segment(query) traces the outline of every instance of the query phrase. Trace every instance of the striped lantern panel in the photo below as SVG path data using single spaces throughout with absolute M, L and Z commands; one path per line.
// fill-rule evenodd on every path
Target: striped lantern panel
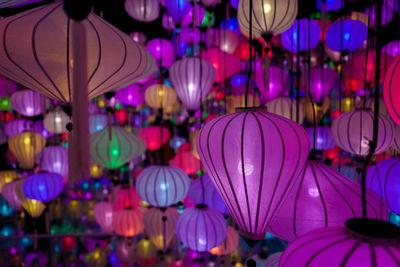
M 165 109 L 172 106 L 177 102 L 177 98 L 176 91 L 171 87 L 163 84 L 163 85 L 159 84 L 155 84 L 147 88 L 145 95 L 146 104 L 151 107 L 155 109 Z
M 313 148 L 318 151 L 321 151 L 333 149 L 336 145 L 335 141 L 333 140 L 332 135 L 331 128 L 328 126 L 317 126 L 315 130 L 316 133 L 315 138 L 315 148 L 313 147 L 314 145 L 314 128 L 310 127 L 306 129 L 307 133 L 309 136 L 312 147 Z
M 361 47 L 367 37 L 368 33 L 368 29 L 364 22 L 359 20 L 345 19 L 343 20 L 338 20 L 329 26 L 326 31 L 326 43 L 329 48 L 334 51 L 345 51 L 352 52 Z
M 43 202 L 47 202 L 55 198 L 63 191 L 64 187 L 64 178 L 60 174 L 54 173 L 39 173 L 30 176 L 24 180 L 22 188 L 25 197 Z
M 71 121 L 70 117 L 62 110 L 61 109 L 57 109 L 46 114 L 43 121 L 45 127 L 48 131 L 52 133 L 59 134 L 63 133 L 67 131 L 66 125 Z
M 394 140 L 392 145 L 392 149 L 393 148 L 398 152 L 400 152 L 400 127 L 395 124 L 394 125 Z
M 383 87 L 383 95 L 387 110 L 389 114 L 395 123 L 400 127 L 400 55 L 398 55 L 393 62 L 387 71 L 385 77 Z
M 36 116 L 42 114 L 49 105 L 48 99 L 47 99 L 39 93 L 34 91 L 28 90 L 22 90 L 16 92 L 11 95 L 10 99 L 13 109 L 14 109 L 23 116 L 30 117 Z
M 39 164 L 42 169 L 48 172 L 54 173 L 58 173 L 64 177 L 68 177 L 68 148 L 60 145 L 61 146 L 49 146 L 44 148 L 39 154 L 37 158 Z
M 294 121 L 298 120 L 297 119 L 297 102 L 295 99 L 291 99 L 290 97 L 283 96 L 279 96 L 279 97 L 271 101 L 267 102 L 266 106 L 268 110 L 268 112 L 285 117 Z M 303 103 L 299 103 L 299 119 L 297 123 L 302 124 L 305 118 L 305 113 Z
M 31 121 L 23 118 L 17 118 L 6 123 L 5 128 L 5 132 L 8 137 L 11 137 L 18 134 L 26 131 L 30 131 L 32 130 L 34 126 L 34 122 Z
M 111 203 L 102 201 L 95 204 L 93 208 L 94 216 L 94 217 L 96 221 L 100 226 L 104 233 L 111 234 L 113 230 L 113 217 L 114 213 L 112 204 Z
M 132 237 L 139 234 L 143 231 L 143 215 L 142 211 L 138 209 L 127 208 L 114 213 L 112 225 L 113 225 L 113 230 L 119 235 L 127 237 Z
M 40 134 L 32 132 L 24 132 L 14 136 L 9 139 L 8 144 L 10 150 L 17 159 L 19 163 L 22 168 L 29 169 L 33 168 L 36 162 L 37 156 L 41 150 L 45 147 L 46 141 Z
M 125 0 L 125 11 L 133 18 L 139 21 L 146 22 L 150 22 L 155 20 L 158 18 L 160 11 L 160 7 L 159 0 Z
M 321 29 L 318 23 L 314 20 L 304 19 L 295 20 L 292 26 L 281 34 L 281 39 L 283 47 L 287 50 L 291 52 L 304 51 L 308 51 L 316 47 L 320 40 L 321 33 Z

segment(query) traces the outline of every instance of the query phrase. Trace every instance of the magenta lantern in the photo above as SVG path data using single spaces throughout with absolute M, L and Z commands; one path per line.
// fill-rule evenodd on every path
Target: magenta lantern
M 8 79 L 3 77 L 4 76 L 0 76 L 0 98 L 12 95 L 12 94 L 18 90 L 18 88 L 17 84 Z
M 155 20 L 158 18 L 160 10 L 159 4 L 159 0 L 125 0 L 125 9 L 128 14 L 133 18 L 139 21 L 146 22 L 150 22 Z
M 269 232 L 284 240 L 291 242 L 301 236 L 311 231 L 321 227 L 340 226 L 344 226 L 346 220 L 353 217 L 362 216 L 361 193 L 361 188 L 359 184 L 331 168 L 314 160 L 309 160 L 301 174 L 295 181 L 287 196 L 283 201 L 278 211 L 274 216 L 269 227 Z M 381 201 L 380 197 L 368 189 L 367 194 L 367 216 L 371 218 L 386 220 L 388 216 L 388 212 L 387 208 Z
M 18 119 L 15 119 L 6 123 L 5 128 L 5 132 L 8 137 L 12 137 L 13 136 L 21 133 L 25 131 L 31 131 L 33 127 L 33 122 L 29 120 L 21 118 L 20 119 L 16 118 Z
M 46 147 L 38 154 L 37 159 L 40 166 L 44 171 L 55 173 L 62 175 L 63 177 L 67 177 L 68 173 L 68 149 L 64 146 L 50 146 Z
M 95 204 L 93 208 L 95 220 L 100 226 L 103 231 L 108 234 L 112 233 L 113 229 L 112 227 L 113 219 L 113 215 L 114 213 L 112 204 L 108 202 L 99 202 Z
M 22 208 L 22 204 L 16 192 L 16 188 L 20 181 L 19 180 L 4 184 L 1 190 L 1 193 L 2 195 L 11 206 L 12 206 L 15 211 L 21 211 L 23 207 Z
M 270 101 L 278 97 L 282 93 L 288 89 L 288 81 L 289 81 L 287 73 L 281 68 L 277 66 L 269 66 L 269 85 L 268 92 L 265 83 L 265 71 L 262 67 L 256 70 L 256 76 L 255 81 L 257 86 L 262 94 L 266 97 L 268 101 Z
M 207 13 L 206 10 L 202 5 L 198 4 L 196 5 L 195 18 L 195 23 L 197 27 L 201 26 L 204 21 L 205 18 Z M 182 25 L 189 26 L 193 24 L 193 15 L 194 8 L 192 8 L 184 17 L 182 21 Z M 185 0 L 187 1 L 189 0 Z
M 114 211 L 117 211 L 122 210 L 128 207 L 138 208 L 140 204 L 140 197 L 137 192 L 135 187 L 132 185 L 119 185 L 115 187 L 113 207 Z
M 192 27 L 188 27 L 184 26 L 180 28 L 179 31 L 177 38 L 178 38 L 175 43 L 177 42 L 187 44 L 195 44 L 201 41 L 200 29 L 197 28 L 193 29 Z
M 301 126 L 290 120 L 275 114 L 268 113 L 265 108 L 240 108 L 233 114 L 221 116 L 207 123 L 200 131 L 197 138 L 197 147 L 202 163 L 224 201 L 231 215 L 240 229 L 242 235 L 251 239 L 264 239 L 270 222 L 274 214 L 287 193 L 287 189 L 302 170 L 310 148 L 310 143 L 307 133 Z
M 384 80 L 383 93 L 385 103 L 388 111 L 391 117 L 396 124 L 400 127 L 400 64 L 399 66 L 400 60 L 400 54 L 394 60 L 392 64 L 389 68 L 387 72 Z
M 188 12 L 192 9 L 192 6 L 189 1 L 185 0 L 164 0 L 165 6 L 166 7 L 169 14 L 173 19 L 176 24 L 180 24 Z
M 316 147 L 315 148 L 313 147 L 314 139 L 314 128 L 310 127 L 306 129 L 307 133 L 308 134 L 313 148 L 318 151 L 328 150 L 333 149 L 336 145 L 335 141 L 333 140 L 332 135 L 331 128 L 328 126 L 317 126 L 315 130 L 316 134 L 315 139 L 315 143 Z
M 37 92 L 29 90 L 22 90 L 18 91 L 11 95 L 10 101 L 14 109 L 23 116 L 30 117 L 36 116 L 41 114 L 44 112 L 45 104 L 48 108 L 48 100 L 44 96 Z
M 228 29 L 216 29 L 211 32 L 211 39 L 210 41 L 212 45 L 214 45 L 223 51 L 230 54 L 234 54 L 237 47 L 238 47 L 240 39 L 240 35 L 236 32 Z
M 174 50 L 172 42 L 169 41 L 165 39 L 157 38 L 149 41 L 146 46 L 146 49 L 155 59 L 158 66 L 161 60 L 161 66 L 164 67 L 170 67 L 174 61 L 175 57 Z
M 393 57 L 396 57 L 399 53 L 400 55 L 400 40 L 397 40 L 390 42 L 381 48 L 384 53 Z
M 337 88 L 338 84 L 338 75 L 336 71 L 332 69 L 325 67 L 316 67 L 311 69 L 310 78 L 310 84 L 311 92 L 313 99 L 317 102 L 322 102 L 328 95 L 333 89 Z M 302 76 L 301 89 L 308 93 L 309 91 L 309 81 L 308 77 L 309 77 L 308 71 L 305 71 Z
M 121 104 L 136 107 L 142 104 L 144 104 L 145 100 L 144 99 L 144 91 L 143 89 L 142 91 L 140 86 L 136 84 L 133 84 L 129 86 L 119 90 L 116 92 L 115 96 Z
M 64 178 L 60 174 L 54 173 L 39 173 L 30 176 L 24 180 L 22 187 L 25 197 L 43 202 L 47 202 L 55 198 L 63 191 L 64 187 Z
M 234 75 L 235 74 L 240 72 L 240 60 L 235 56 L 227 53 L 217 48 L 210 48 L 203 53 L 201 57 L 208 61 L 212 64 L 216 71 L 215 82 L 219 82 L 224 80 Z
M 216 72 L 213 66 L 210 62 L 201 59 L 197 57 L 185 57 L 184 59 L 176 61 L 170 68 L 170 77 L 179 98 L 182 102 L 186 109 L 193 112 L 197 110 L 206 96 L 214 81 Z
M 207 207 L 207 205 L 200 204 L 195 206 L 197 207 L 187 209 L 182 213 L 178 219 L 176 227 L 176 234 L 179 240 L 189 248 L 193 250 L 201 252 L 209 250 L 221 244 L 225 240 L 227 228 L 227 224 L 222 214 L 215 210 Z
M 136 184 L 138 193 L 143 200 L 156 207 L 167 207 L 180 201 L 187 195 L 191 181 L 185 172 L 178 168 L 171 166 L 152 166 L 147 168 L 138 176 Z
M 367 155 L 370 147 L 369 142 L 373 140 L 373 127 L 374 115 L 372 111 L 367 109 L 358 109 L 354 111 L 341 114 L 338 118 L 333 121 L 332 128 L 332 136 L 336 144 L 342 149 L 357 156 L 362 157 Z M 383 115 L 379 115 L 378 134 L 377 146 L 374 154 L 378 154 L 388 149 L 392 144 L 394 137 L 394 131 L 392 122 Z
M 201 163 L 199 159 L 195 157 L 192 151 L 190 150 L 180 149 L 183 147 L 181 147 L 177 154 L 175 156 L 169 163 L 172 166 L 178 167 L 184 171 L 189 175 L 193 175 L 197 173 L 197 172 L 201 170 Z
M 281 39 L 283 47 L 291 52 L 297 52 L 299 45 L 299 51 L 307 51 L 316 47 L 320 40 L 321 30 L 319 24 L 314 20 L 304 19 L 300 19 L 300 21 L 296 20 L 294 21 L 292 26 L 288 29 L 285 32 L 281 33 Z
M 137 209 L 133 209 L 131 206 L 127 208 L 114 212 L 112 225 L 115 232 L 121 236 L 130 237 L 140 234 L 143 230 L 143 214 L 141 210 Z
M 144 141 L 148 150 L 156 150 L 160 148 L 162 146 L 168 141 L 170 137 L 170 133 L 168 129 L 169 128 L 157 126 L 149 126 L 141 129 L 139 133 L 139 137 Z
M 276 114 L 285 117 L 294 121 L 298 120 L 297 119 L 297 102 L 296 100 L 286 96 L 280 96 L 275 99 L 271 101 L 267 102 L 266 106 L 268 110 L 268 112 Z M 305 118 L 305 112 L 304 107 L 302 103 L 299 103 L 299 119 L 298 124 L 302 124 Z

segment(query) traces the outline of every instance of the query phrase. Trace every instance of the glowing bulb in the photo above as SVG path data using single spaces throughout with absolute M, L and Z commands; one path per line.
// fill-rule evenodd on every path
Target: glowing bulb
M 158 92 L 158 94 L 161 98 L 164 94 L 164 90 L 163 89 L 159 89 Z
M 31 138 L 29 137 L 25 137 L 24 140 L 24 144 L 28 145 L 31 144 Z
M 31 107 L 26 107 L 26 111 L 28 114 L 32 114 L 33 112 L 33 108 Z
M 188 86 L 189 92 L 193 92 L 194 88 L 193 82 L 192 84 L 191 82 Z
M 316 198 L 317 197 L 320 195 L 319 192 L 318 188 L 309 188 L 308 190 L 308 194 L 312 197 Z
M 346 33 L 345 35 L 344 33 L 344 38 L 345 40 L 349 40 L 350 38 L 350 33 Z
M 270 4 L 269 3 L 265 3 L 264 6 L 264 13 L 267 14 L 272 10 L 270 9 L 272 9 Z
M 55 122 L 57 123 L 61 123 L 62 120 L 61 117 L 57 116 L 56 118 L 55 116 Z
M 252 174 L 254 170 L 254 166 L 252 164 L 246 163 L 244 165 L 244 171 L 245 175 L 250 175 Z M 237 168 L 240 174 L 243 175 L 243 171 L 242 164 L 240 161 Z
M 117 149 L 112 149 L 112 152 L 111 152 L 113 156 L 118 156 L 119 154 L 119 150 Z
M 167 184 L 163 183 L 161 184 L 160 185 L 160 189 L 162 190 L 166 190 L 169 186 L 168 182 Z

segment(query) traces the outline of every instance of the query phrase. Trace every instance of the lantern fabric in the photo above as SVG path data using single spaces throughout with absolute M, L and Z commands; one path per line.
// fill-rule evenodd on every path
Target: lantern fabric
M 188 150 L 181 149 L 175 156 L 173 159 L 169 161 L 169 164 L 176 167 L 181 169 L 189 175 L 193 175 L 197 173 L 197 172 L 201 170 L 201 164 L 200 160 L 196 157 L 190 149 Z
M 232 54 L 234 53 L 239 44 L 240 36 L 237 32 L 227 29 L 221 29 L 217 30 L 214 30 L 211 34 L 211 38 L 210 42 L 216 46 L 221 50 L 227 53 Z
M 394 140 L 392 146 L 395 150 L 399 152 L 400 150 L 400 127 L 395 124 L 394 125 Z
M 269 232 L 278 237 L 286 241 L 292 242 L 299 237 L 311 231 L 321 227 L 344 226 L 346 220 L 355 217 L 362 217 L 361 194 L 361 188 L 359 184 L 355 182 L 329 167 L 315 160 L 309 160 L 301 174 L 295 181 L 293 186 L 284 200 L 282 204 L 273 218 L 269 227 Z M 387 208 L 381 201 L 380 197 L 368 189 L 366 198 L 367 204 L 367 216 L 376 219 L 386 220 L 388 216 L 388 212 Z
M 180 201 L 187 195 L 190 183 L 190 179 L 184 171 L 176 167 L 170 166 L 150 166 L 141 172 L 137 179 L 136 185 L 138 193 L 143 200 L 156 207 L 167 207 Z
M 145 95 L 146 104 L 155 109 L 165 109 L 169 107 L 174 105 L 176 103 L 177 99 L 176 91 L 171 87 L 163 84 L 157 84 L 151 86 L 146 90 Z
M 312 148 L 318 151 L 321 151 L 333 149 L 336 145 L 335 141 L 333 140 L 332 135 L 331 128 L 328 126 L 317 126 L 316 129 L 315 143 L 316 147 L 315 148 L 313 147 L 314 133 L 314 128 L 312 127 L 307 128 L 306 130 L 311 142 Z
M 21 202 L 17 195 L 16 191 L 16 187 L 19 182 L 18 179 L 17 181 L 13 181 L 9 183 L 3 185 L 1 193 L 2 193 L 2 195 L 6 200 L 12 207 L 15 211 L 21 211 L 23 207 Z
M 400 178 L 399 180 L 400 172 L 400 159 L 396 158 L 391 158 L 380 162 L 374 165 L 368 169 L 366 181 L 366 186 L 381 196 L 390 210 L 400 215 L 400 201 L 399 197 L 400 191 Z
M 400 72 L 399 64 L 400 60 L 400 55 L 398 55 L 390 66 L 386 73 L 384 81 L 383 90 L 383 94 L 385 103 L 390 116 L 397 125 L 400 126 L 400 108 L 399 80 L 398 76 Z
M 219 82 L 224 80 L 234 75 L 235 74 L 240 72 L 240 60 L 235 56 L 225 52 L 215 47 L 212 47 L 201 53 L 202 58 L 210 62 L 216 71 L 215 79 L 214 82 Z M 228 66 L 229 63 L 229 68 Z
M 57 109 L 46 114 L 43 121 L 45 127 L 48 131 L 56 134 L 60 134 L 67 131 L 66 126 L 70 121 L 70 119 L 67 114 L 63 111 L 59 109 Z
M 33 122 L 29 120 L 22 118 L 17 118 L 6 123 L 5 128 L 5 132 L 8 137 L 12 137 L 13 136 L 21 133 L 27 131 L 31 131 L 33 127 Z
M 35 122 L 33 126 L 33 132 L 35 132 L 41 135 L 46 139 L 52 137 L 54 134 L 50 132 L 45 128 L 42 120 L 39 120 Z
M 162 67 L 170 67 L 175 59 L 175 55 L 173 45 L 171 41 L 164 39 L 160 38 L 156 38 L 149 41 L 146 45 L 146 50 L 153 56 L 156 61 L 157 65 L 160 65 L 160 62 Z
M 239 235 L 235 228 L 231 226 L 227 226 L 227 228 L 226 239 L 219 246 L 215 247 L 210 250 L 210 253 L 217 256 L 230 254 L 231 252 L 235 251 L 238 246 L 239 242 Z
M 383 46 L 382 49 L 383 52 L 393 57 L 393 58 L 400 54 L 400 42 L 399 40 L 395 40 L 395 41 L 390 42 Z
M 281 68 L 277 66 L 270 66 L 268 71 L 269 75 L 268 82 L 269 80 L 269 85 L 268 90 L 265 86 L 265 68 L 258 68 L 255 73 L 256 75 L 255 80 L 256 84 L 260 91 L 265 97 L 269 101 L 273 100 L 279 96 L 280 94 L 288 89 L 288 81 L 289 79 L 287 73 Z
M 116 256 L 119 262 L 127 263 L 130 266 L 134 264 L 135 257 L 134 259 L 135 251 L 135 247 L 132 241 L 133 240 L 128 240 L 124 239 L 126 240 L 121 240 L 121 241 L 116 248 Z
M 226 238 L 227 226 L 224 218 L 220 212 L 210 208 L 205 205 L 187 209 L 182 213 L 178 219 L 176 227 L 176 234 L 179 240 L 189 248 L 193 250 L 201 252 L 209 250 L 223 242 Z
M 159 250 L 166 250 L 171 242 L 175 235 L 175 229 L 179 214 L 176 208 L 170 207 L 163 211 L 159 209 L 151 208 L 147 210 L 144 214 L 143 220 L 146 232 L 152 242 L 157 248 Z
M 11 95 L 18 90 L 18 85 L 10 80 L 0 76 L 0 97 L 7 97 Z
M 0 171 L 0 193 L 1 195 L 2 188 L 4 185 L 13 181 L 21 178 L 20 174 L 17 171 L 13 170 L 2 170 L 4 171 Z
M 119 235 L 127 237 L 131 237 L 140 234 L 143 230 L 143 215 L 142 210 L 129 208 L 124 208 L 126 209 L 120 210 L 115 212 L 113 216 L 113 223 L 112 223 L 114 231 Z
M 113 230 L 113 215 L 114 213 L 112 204 L 108 202 L 103 201 L 95 204 L 94 208 L 93 208 L 95 220 L 100 226 L 104 233 L 111 234 Z
M 321 30 L 319 24 L 314 20 L 304 19 L 300 19 L 300 21 L 295 20 L 290 28 L 281 34 L 281 39 L 283 47 L 287 50 L 291 52 L 295 52 L 302 51 L 308 51 L 316 47 L 320 40 Z M 310 22 L 310 27 L 308 27 L 309 25 Z
M 311 94 L 313 98 L 316 102 L 322 102 L 328 95 L 332 90 L 337 88 L 338 84 L 338 75 L 336 71 L 332 69 L 325 67 L 315 67 L 311 69 L 310 78 L 310 82 Z M 309 93 L 309 86 L 308 71 L 305 71 L 302 76 L 302 90 Z
M 9 139 L 8 144 L 10 150 L 17 159 L 21 167 L 27 169 L 31 169 L 34 165 L 36 161 L 36 158 L 39 152 L 45 147 L 46 141 L 40 134 L 32 132 L 24 132 L 14 136 Z
M 125 9 L 128 14 L 133 18 L 139 21 L 145 22 L 149 22 L 153 21 L 157 19 L 159 15 L 160 9 L 158 0 L 125 0 Z
M 165 0 L 164 2 L 166 7 L 169 14 L 172 18 L 174 20 L 175 24 L 180 24 L 185 17 L 186 14 L 191 10 L 192 10 L 192 6 L 188 1 L 184 0 L 177 1 L 175 0 Z
M 115 187 L 114 192 L 114 198 L 113 207 L 114 211 L 117 211 L 122 210 L 129 207 L 133 207 L 134 209 L 139 208 L 140 202 L 140 197 L 137 192 L 135 187 L 132 185 L 119 185 Z
M 103 114 L 99 113 L 97 114 L 93 114 L 89 116 L 89 130 L 90 134 L 103 130 L 107 125 L 108 123 L 108 118 L 106 114 Z
M 129 106 L 136 107 L 144 103 L 145 102 L 144 98 L 144 94 L 141 88 L 138 84 L 133 84 L 121 89 L 116 92 L 115 96 L 121 104 L 127 105 Z
M 366 25 L 362 21 L 349 19 L 345 19 L 343 20 L 339 20 L 331 24 L 328 28 L 326 34 L 326 43 L 331 50 L 336 51 L 343 51 L 352 52 L 360 48 L 366 39 L 368 34 L 368 30 Z
M 168 129 L 169 128 L 164 127 L 154 126 L 149 126 L 141 129 L 139 133 L 139 137 L 144 141 L 148 150 L 156 150 L 160 148 L 162 146 L 168 141 L 170 137 L 170 133 Z
M 171 67 L 169 71 L 171 80 L 179 98 L 182 102 L 185 108 L 191 111 L 196 111 L 200 106 L 214 82 L 216 72 L 213 66 L 210 62 L 201 59 L 197 57 L 186 57 L 181 60 L 176 61 Z
M 373 138 L 373 127 L 374 115 L 371 110 L 358 109 L 354 111 L 341 114 L 338 118 L 333 121 L 332 128 L 332 136 L 337 145 L 342 149 L 355 155 L 361 157 L 366 156 L 368 153 L 370 148 L 369 143 Z M 389 119 L 382 115 L 379 116 L 377 147 L 376 146 L 375 155 L 385 151 L 392 145 L 394 137 L 394 131 L 392 123 Z
M 30 90 L 21 90 L 16 92 L 11 95 L 10 100 L 12 106 L 16 111 L 22 115 L 27 117 L 31 117 L 39 115 L 43 113 L 48 105 L 48 100 L 44 98 L 41 94 Z M 0 53 L 0 59 L 1 57 L 1 51 Z
M 275 99 L 267 102 L 266 105 L 268 112 L 285 117 L 294 121 L 296 121 L 297 117 L 297 101 L 294 99 L 290 99 L 292 98 L 284 96 L 280 96 Z M 302 124 L 305 118 L 305 114 L 304 107 L 302 103 L 299 103 L 299 119 L 298 124 Z
M 128 132 L 122 128 L 117 126 L 111 126 L 91 135 L 90 141 L 91 149 L 91 156 L 94 161 L 104 167 L 111 169 L 118 168 L 145 152 L 146 148 L 144 142 L 140 138 L 133 134 Z
M 201 160 L 227 207 L 234 220 L 239 227 L 242 235 L 252 239 L 264 239 L 269 224 L 280 203 L 285 197 L 294 177 L 299 175 L 305 163 L 310 147 L 309 139 L 304 129 L 293 121 L 274 114 L 268 113 L 265 108 L 238 109 L 236 113 L 222 116 L 207 123 L 198 133 L 197 146 Z
M 43 202 L 47 202 L 55 198 L 63 191 L 64 187 L 64 178 L 60 174 L 54 173 L 39 173 L 30 176 L 24 180 L 22 188 L 25 197 Z
M 23 185 L 24 181 L 19 181 L 16 185 L 16 193 L 25 211 L 28 212 L 31 217 L 36 218 L 40 217 L 46 207 L 41 201 L 30 199 L 24 196 L 23 189 Z
M 342 0 L 317 0 L 316 3 L 317 8 L 319 11 L 323 11 L 323 3 L 325 3 L 325 12 L 333 11 L 334 10 L 338 10 L 342 8 Z

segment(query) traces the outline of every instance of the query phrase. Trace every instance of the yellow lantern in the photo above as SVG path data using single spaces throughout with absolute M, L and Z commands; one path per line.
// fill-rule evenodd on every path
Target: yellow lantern
M 226 113 L 228 113 L 230 114 L 235 112 L 235 108 L 240 107 L 245 107 L 245 94 L 242 94 L 242 95 L 230 97 L 227 98 L 226 109 Z M 251 106 L 256 107 L 260 105 L 260 99 L 258 95 L 249 94 L 248 97 L 248 106 Z
M 342 20 L 343 19 L 349 19 L 362 21 L 368 28 L 368 15 L 364 13 L 355 11 L 353 11 L 350 15 L 346 16 L 343 16 Z
M 314 102 L 315 111 L 316 123 L 319 123 L 320 121 L 324 116 L 328 110 L 330 106 L 330 102 L 329 98 L 325 98 L 325 99 L 322 104 L 319 105 Z M 312 105 L 310 100 L 307 98 L 303 98 L 302 101 L 304 104 L 305 112 L 307 120 L 311 123 L 314 123 L 313 105 Z
M 199 130 L 195 130 L 194 132 L 190 132 L 189 140 L 190 140 L 191 147 L 193 155 L 198 159 L 200 159 L 198 152 L 196 143 L 197 137 Z
M 46 141 L 44 137 L 37 133 L 33 132 L 23 132 L 10 138 L 8 142 L 9 147 L 14 156 L 15 156 L 20 164 L 20 166 L 26 169 L 30 169 L 34 166 L 36 159 L 38 153 L 45 147 Z
M 355 101 L 350 97 L 346 97 L 340 100 L 341 102 L 342 110 L 340 111 L 344 112 L 348 112 L 353 111 L 356 105 Z M 382 101 L 380 104 L 382 105 Z
M 0 194 L 2 189 L 2 188 L 4 184 L 9 183 L 17 179 L 20 179 L 21 177 L 19 173 L 13 170 L 9 170 L 5 171 L 0 171 Z
M 22 187 L 23 181 L 19 181 L 16 187 L 16 193 L 24 209 L 34 218 L 40 217 L 46 207 L 42 202 L 35 200 L 26 198 L 23 193 L 23 191 Z
M 103 167 L 100 165 L 94 162 L 91 162 L 90 169 L 90 173 L 93 178 L 96 178 L 100 177 L 103 171 Z
M 148 259 L 153 257 L 156 256 L 157 252 L 157 250 L 155 246 L 149 239 L 145 238 L 142 238 L 136 245 L 136 251 L 135 255 L 142 259 Z
M 177 95 L 175 91 L 172 87 L 162 84 L 158 84 L 150 86 L 147 90 L 146 89 L 145 96 L 146 104 L 155 109 L 164 109 L 164 111 L 167 107 L 172 106 L 177 102 Z

